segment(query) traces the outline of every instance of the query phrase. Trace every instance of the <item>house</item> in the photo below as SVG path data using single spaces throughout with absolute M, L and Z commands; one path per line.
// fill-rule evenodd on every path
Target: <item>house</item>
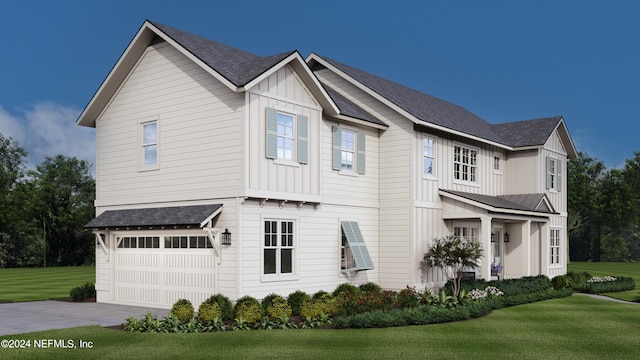
M 297 289 L 312 293 L 322 289 L 330 291 L 343 281 L 358 284 L 373 281 L 385 288 L 436 288 L 446 281 L 438 269 L 423 268 L 420 261 L 434 239 L 451 233 L 481 242 L 486 254 L 476 275 L 486 279 L 498 276 L 507 278 L 541 274 L 552 277 L 567 272 L 567 160 L 577 154 L 562 116 L 492 125 L 463 108 L 315 53 L 303 59 L 297 51 L 262 57 L 154 22 L 146 20 L 76 122 L 96 129 L 96 218 L 85 226 L 96 234 L 96 301 L 168 308 L 180 297 L 198 304 L 213 293 L 223 293 L 233 300 L 245 295 L 261 298 L 272 292 L 287 295 Z M 502 273 L 492 272 L 492 264 L 504 267 Z

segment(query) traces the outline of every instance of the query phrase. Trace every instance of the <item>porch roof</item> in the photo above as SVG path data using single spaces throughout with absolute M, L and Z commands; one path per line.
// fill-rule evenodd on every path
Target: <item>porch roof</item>
M 167 226 L 176 227 L 186 227 L 195 226 L 204 227 L 207 223 L 221 212 L 222 208 L 222 204 L 211 204 L 209 205 L 181 206 L 173 207 L 161 207 L 137 209 L 109 210 L 104 212 L 85 225 L 83 228 L 94 229 L 135 228 L 163 227 Z
M 475 205 L 490 211 L 504 213 L 528 214 L 538 216 L 545 215 L 558 214 L 553 207 L 545 193 L 521 194 L 494 196 L 480 194 L 449 190 L 440 189 L 440 195 Z

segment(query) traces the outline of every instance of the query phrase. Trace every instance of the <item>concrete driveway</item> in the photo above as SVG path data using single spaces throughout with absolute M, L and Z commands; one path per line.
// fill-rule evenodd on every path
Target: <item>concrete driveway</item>
M 38 301 L 34 302 L 6 303 L 0 304 L 0 336 L 26 333 L 46 330 L 95 325 L 106 326 L 113 326 L 122 324 L 129 316 L 140 318 L 150 312 L 160 318 L 168 316 L 169 310 L 131 306 L 107 304 L 90 302 Z

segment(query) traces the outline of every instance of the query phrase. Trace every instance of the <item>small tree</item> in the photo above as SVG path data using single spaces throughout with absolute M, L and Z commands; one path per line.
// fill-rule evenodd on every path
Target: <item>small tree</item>
M 479 242 L 452 235 L 447 236 L 434 240 L 434 244 L 424 256 L 423 261 L 424 265 L 431 267 L 441 267 L 447 279 L 452 280 L 454 296 L 458 296 L 459 294 L 463 268 L 468 267 L 474 268 L 478 267 L 478 261 L 483 257 L 483 249 Z

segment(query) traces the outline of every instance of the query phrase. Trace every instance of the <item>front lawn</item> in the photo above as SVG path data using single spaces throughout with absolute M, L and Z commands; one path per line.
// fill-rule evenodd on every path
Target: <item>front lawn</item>
M 594 276 L 624 276 L 633 278 L 636 284 L 635 290 L 613 293 L 604 293 L 603 295 L 623 300 L 630 301 L 634 299 L 638 294 L 640 289 L 640 263 L 624 262 L 571 262 L 568 266 L 568 271 L 579 272 L 587 272 Z
M 114 358 L 179 358 L 183 359 L 218 358 L 232 359 L 241 358 L 370 359 L 422 359 L 426 358 L 449 359 L 469 358 L 486 359 L 601 359 L 605 358 L 635 359 L 640 345 L 637 325 L 640 321 L 640 305 L 628 305 L 593 299 L 585 295 L 574 296 L 500 309 L 481 319 L 434 325 L 378 329 L 346 330 L 271 330 L 183 334 L 132 333 L 95 327 L 84 327 L 1 337 L 0 339 L 71 339 L 77 347 L 80 340 L 93 342 L 93 348 L 77 349 L 0 349 L 1 358 Z
M 95 283 L 95 266 L 78 266 L 76 267 L 21 268 L 0 268 L 0 301 L 8 301 L 17 302 L 46 300 L 54 298 L 69 297 L 70 290 L 85 283 Z

